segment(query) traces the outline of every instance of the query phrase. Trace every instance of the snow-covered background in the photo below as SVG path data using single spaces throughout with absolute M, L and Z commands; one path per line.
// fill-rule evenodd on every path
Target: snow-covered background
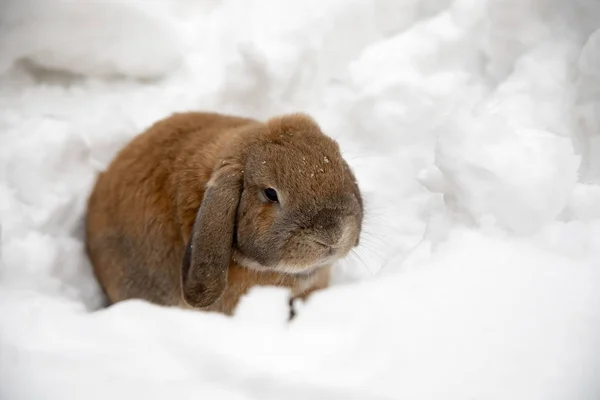
M 1 225 L 0 294 L 0 399 L 423 399 L 600 400 L 600 2 L 596 0 L 234 0 L 112 1 L 2 0 L 0 12 L 0 221 Z M 157 307 L 135 300 L 106 309 L 82 247 L 82 219 L 88 194 L 95 177 L 125 143 L 151 123 L 172 113 L 195 108 L 265 118 L 289 111 L 307 111 L 338 141 L 357 174 L 368 207 L 362 246 L 336 269 L 335 286 L 305 302 L 292 324 L 286 324 L 286 293 L 276 288 L 253 290 L 233 317 Z

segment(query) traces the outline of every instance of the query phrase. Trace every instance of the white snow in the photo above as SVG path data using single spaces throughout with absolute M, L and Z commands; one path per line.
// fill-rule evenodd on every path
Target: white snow
M 115 1 L 7 0 L 0 7 L 0 394 L 1 399 L 370 399 L 429 399 L 594 400 L 600 398 L 600 4 L 595 0 L 227 0 Z M 335 285 L 297 306 L 297 318 L 289 325 L 285 290 L 257 287 L 245 298 L 234 317 L 154 306 L 140 301 L 127 301 L 106 309 L 83 248 L 82 220 L 88 195 L 97 173 L 106 167 L 117 150 L 153 122 L 173 112 L 195 109 L 226 112 L 264 118 L 291 111 L 308 111 L 341 146 L 361 185 L 367 208 L 362 245 L 336 268 Z

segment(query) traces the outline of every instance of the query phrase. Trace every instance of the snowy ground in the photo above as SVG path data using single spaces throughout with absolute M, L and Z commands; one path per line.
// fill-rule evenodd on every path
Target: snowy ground
M 0 399 L 426 399 L 597 400 L 600 396 L 600 3 L 595 0 L 237 0 L 113 1 L 3 0 L 0 12 L 0 216 L 2 239 L 0 266 Z M 153 306 L 135 300 L 106 309 L 82 249 L 82 226 L 85 201 L 95 177 L 121 146 L 151 123 L 171 113 L 192 109 L 220 111 L 265 118 L 291 110 L 313 113 L 326 132 L 338 140 L 360 180 L 368 211 L 361 249 L 337 268 L 336 286 L 311 298 L 291 325 L 286 324 L 285 292 L 275 289 L 255 290 L 244 300 L 234 318 Z

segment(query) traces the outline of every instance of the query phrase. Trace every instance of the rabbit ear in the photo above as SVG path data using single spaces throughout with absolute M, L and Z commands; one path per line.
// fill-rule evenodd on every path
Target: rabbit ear
M 209 182 L 195 220 L 182 264 L 182 293 L 184 301 L 192 307 L 201 308 L 209 306 L 218 300 L 225 290 L 232 246 L 234 237 L 234 229 L 237 210 L 242 189 L 242 175 L 240 169 L 232 165 L 225 165 L 215 172 L 212 178 Z

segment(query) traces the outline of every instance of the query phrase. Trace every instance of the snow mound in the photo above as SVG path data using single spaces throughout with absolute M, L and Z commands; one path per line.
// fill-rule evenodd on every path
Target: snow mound
M 442 185 L 446 203 L 452 208 L 462 209 L 470 221 L 480 221 L 490 217 L 500 226 L 518 234 L 533 233 L 549 220 L 553 220 L 564 208 L 576 181 L 579 159 L 575 154 L 570 140 L 548 132 L 529 129 L 503 130 L 502 121 L 480 122 L 474 121 L 459 131 L 450 132 L 439 139 L 436 157 L 437 176 L 443 176 L 445 181 L 434 184 Z
M 435 0 L 229 1 L 99 2 L 12 0 L 4 2 L 0 16 L 0 387 L 1 399 L 187 398 L 244 399 L 580 399 L 600 399 L 600 146 L 600 3 L 592 0 Z M 153 122 L 174 112 L 195 108 L 264 118 L 288 111 L 308 111 L 341 146 L 358 179 L 367 205 L 362 245 L 336 267 L 333 287 L 295 305 L 297 317 L 288 324 L 287 291 L 277 288 L 255 288 L 242 301 L 233 317 L 156 306 L 131 300 L 107 308 L 84 251 L 83 222 L 87 197 L 96 178 L 123 145 Z
M 159 10 L 152 10 L 152 5 L 139 2 L 67 2 L 52 0 L 43 2 L 34 0 L 16 1 L 10 0 L 3 7 L 0 32 L 0 72 L 5 72 L 17 61 L 27 60 L 38 69 L 63 71 L 68 73 L 94 76 L 127 76 L 137 78 L 156 78 L 167 74 L 176 68 L 183 58 L 181 39 L 176 22 L 163 17 Z

